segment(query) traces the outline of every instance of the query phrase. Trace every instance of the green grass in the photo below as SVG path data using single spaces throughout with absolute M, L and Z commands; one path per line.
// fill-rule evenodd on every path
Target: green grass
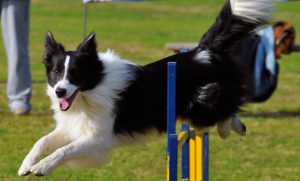
M 31 115 L 18 117 L 12 115 L 7 107 L 7 100 L 5 95 L 6 65 L 5 49 L 1 43 L 0 48 L 0 116 L 0 180 L 70 180 L 151 181 L 158 181 L 165 180 L 165 151 L 166 147 L 165 134 L 151 139 L 146 143 L 140 143 L 136 146 L 124 147 L 114 150 L 103 165 L 93 169 L 70 170 L 64 167 L 59 168 L 48 178 L 37 178 L 33 176 L 23 177 L 17 176 L 17 172 L 22 160 L 36 140 L 53 129 L 54 125 L 50 108 L 50 102 L 45 93 L 46 84 L 44 83 L 45 77 L 41 59 L 43 52 L 43 40 L 46 31 L 51 30 L 59 41 L 63 42 L 68 49 L 75 49 L 82 38 L 82 6 L 81 1 L 65 0 L 32 0 L 31 13 L 31 39 L 30 44 L 31 68 L 34 82 L 33 87 L 33 109 Z M 282 180 L 293 181 L 300 180 L 300 130 L 300 53 L 283 57 L 280 61 L 280 75 L 279 86 L 273 97 L 266 103 L 249 105 L 244 108 L 243 119 L 247 125 L 248 133 L 246 137 L 241 137 L 233 133 L 227 140 L 221 140 L 213 127 L 211 132 L 210 147 L 210 180 L 224 180 L 237 181 L 246 180 L 277 181 Z M 144 64 L 172 54 L 162 48 L 166 42 L 189 42 L 198 41 L 202 35 L 210 26 L 224 1 L 220 0 L 189 0 L 184 1 L 174 0 L 160 1 L 156 0 L 151 2 L 127 3 L 95 4 L 88 6 L 88 31 L 96 31 L 99 50 L 105 50 L 111 47 L 123 57 L 130 59 L 139 64 Z M 275 14 L 275 20 L 288 20 L 295 25 L 297 30 L 300 31 L 300 2 L 280 3 Z M 300 44 L 300 36 L 298 32 L 297 40 Z

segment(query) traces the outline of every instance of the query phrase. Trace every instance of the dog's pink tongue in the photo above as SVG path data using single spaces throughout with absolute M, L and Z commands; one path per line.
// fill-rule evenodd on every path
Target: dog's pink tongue
M 70 105 L 68 101 L 66 100 L 68 99 L 59 99 L 59 102 L 60 108 L 63 112 L 64 111 L 68 109 Z

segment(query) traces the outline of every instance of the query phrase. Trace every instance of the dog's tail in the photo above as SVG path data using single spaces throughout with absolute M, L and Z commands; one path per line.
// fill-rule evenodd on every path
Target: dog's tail
M 225 51 L 229 49 L 236 44 L 250 33 L 256 28 L 261 25 L 267 23 L 271 19 L 273 10 L 274 4 L 272 0 L 227 0 L 219 15 L 214 23 L 207 33 L 203 35 L 201 42 L 199 44 L 199 49 L 208 49 L 212 51 Z

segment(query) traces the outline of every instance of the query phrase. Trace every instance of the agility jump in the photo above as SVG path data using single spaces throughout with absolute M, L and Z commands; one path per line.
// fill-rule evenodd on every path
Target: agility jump
M 177 135 L 176 130 L 176 62 L 168 62 L 168 72 L 167 77 L 168 81 L 167 88 L 167 149 L 167 181 L 177 181 L 178 157 L 178 151 L 181 147 L 182 151 L 181 168 L 181 179 L 187 181 L 208 181 L 209 175 L 209 140 L 208 133 L 202 133 L 198 131 L 186 124 L 182 124 L 181 130 Z

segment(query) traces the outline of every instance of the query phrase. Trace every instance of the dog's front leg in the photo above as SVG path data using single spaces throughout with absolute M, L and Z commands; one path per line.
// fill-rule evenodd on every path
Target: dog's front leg
M 48 151 L 52 151 L 60 147 L 69 143 L 68 139 L 66 137 L 63 133 L 63 132 L 57 129 L 56 130 L 41 138 L 36 142 L 31 150 L 25 158 L 18 172 L 18 173 L 20 176 L 24 176 L 30 174 L 30 170 L 33 165 L 35 164 L 39 157 L 42 153 Z
M 97 151 L 100 155 L 102 151 L 104 155 L 104 149 L 99 148 L 100 145 L 99 140 L 95 141 L 95 138 L 89 137 L 90 138 L 84 137 L 86 138 L 81 138 L 63 147 L 59 148 L 54 152 L 50 155 L 45 158 L 31 168 L 30 172 L 37 176 L 45 176 L 49 174 L 57 167 L 63 163 L 68 160 L 70 160 L 75 157 L 84 157 L 88 156 L 96 151 Z

